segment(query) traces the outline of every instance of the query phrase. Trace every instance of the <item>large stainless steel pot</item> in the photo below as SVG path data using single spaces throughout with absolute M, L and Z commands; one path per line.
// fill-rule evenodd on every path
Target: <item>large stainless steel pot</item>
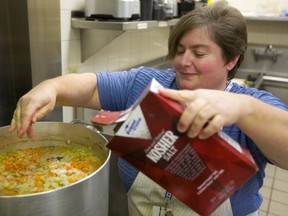
M 8 196 L 0 196 L 0 216 L 12 216 L 17 215 L 26 216 L 44 216 L 49 215 L 58 216 L 77 216 L 81 215 L 85 216 L 94 215 L 98 215 L 103 216 L 108 215 L 109 191 L 109 161 L 111 153 L 105 146 L 107 140 L 101 134 L 80 125 L 57 122 L 40 122 L 33 125 L 34 137 L 31 139 L 26 138 L 18 139 L 15 133 L 10 133 L 7 127 L 0 127 L 0 151 L 6 151 L 31 147 L 53 145 L 59 146 L 72 145 L 80 148 L 89 149 L 99 157 L 103 164 L 100 168 L 89 176 L 80 181 L 65 187 L 50 191 L 35 194 Z

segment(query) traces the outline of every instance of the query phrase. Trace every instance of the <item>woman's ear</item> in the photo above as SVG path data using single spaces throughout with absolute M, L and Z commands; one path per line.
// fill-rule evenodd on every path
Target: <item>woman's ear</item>
M 226 64 L 226 68 L 227 72 L 231 71 L 237 63 L 240 57 L 240 55 L 238 55 L 234 57 L 231 61 Z

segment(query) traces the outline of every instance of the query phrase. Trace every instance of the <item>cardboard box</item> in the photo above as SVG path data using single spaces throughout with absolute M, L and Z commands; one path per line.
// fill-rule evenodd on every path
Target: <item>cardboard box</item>
M 222 203 L 228 198 L 244 183 L 255 174 L 258 168 L 248 150 L 240 145 L 229 137 L 225 133 L 221 132 L 205 140 L 193 139 L 189 138 L 184 134 L 180 134 L 176 129 L 176 124 L 184 108 L 178 103 L 165 98 L 157 93 L 158 89 L 162 86 L 154 79 L 133 106 L 128 111 L 114 112 L 102 111 L 91 120 L 95 123 L 102 123 L 119 121 L 119 118 L 126 119 L 110 141 L 107 146 L 117 155 L 123 158 L 172 194 L 188 206 L 201 215 L 209 215 Z

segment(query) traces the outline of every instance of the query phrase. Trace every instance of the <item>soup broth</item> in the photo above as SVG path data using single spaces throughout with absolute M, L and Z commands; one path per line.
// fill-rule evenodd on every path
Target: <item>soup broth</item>
M 0 153 L 0 195 L 15 195 L 37 193 L 52 190 L 69 185 L 82 179 L 88 176 L 98 169 L 102 164 L 100 160 L 91 152 L 81 149 L 69 146 L 46 146 L 44 147 L 30 148 L 8 152 Z

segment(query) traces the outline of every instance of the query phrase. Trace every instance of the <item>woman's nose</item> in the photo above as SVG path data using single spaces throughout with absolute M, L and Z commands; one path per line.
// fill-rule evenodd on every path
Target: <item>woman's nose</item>
M 181 60 L 180 61 L 183 66 L 191 66 L 193 60 L 193 56 L 192 56 L 191 52 L 187 51 L 186 52 L 185 51 L 181 57 Z

